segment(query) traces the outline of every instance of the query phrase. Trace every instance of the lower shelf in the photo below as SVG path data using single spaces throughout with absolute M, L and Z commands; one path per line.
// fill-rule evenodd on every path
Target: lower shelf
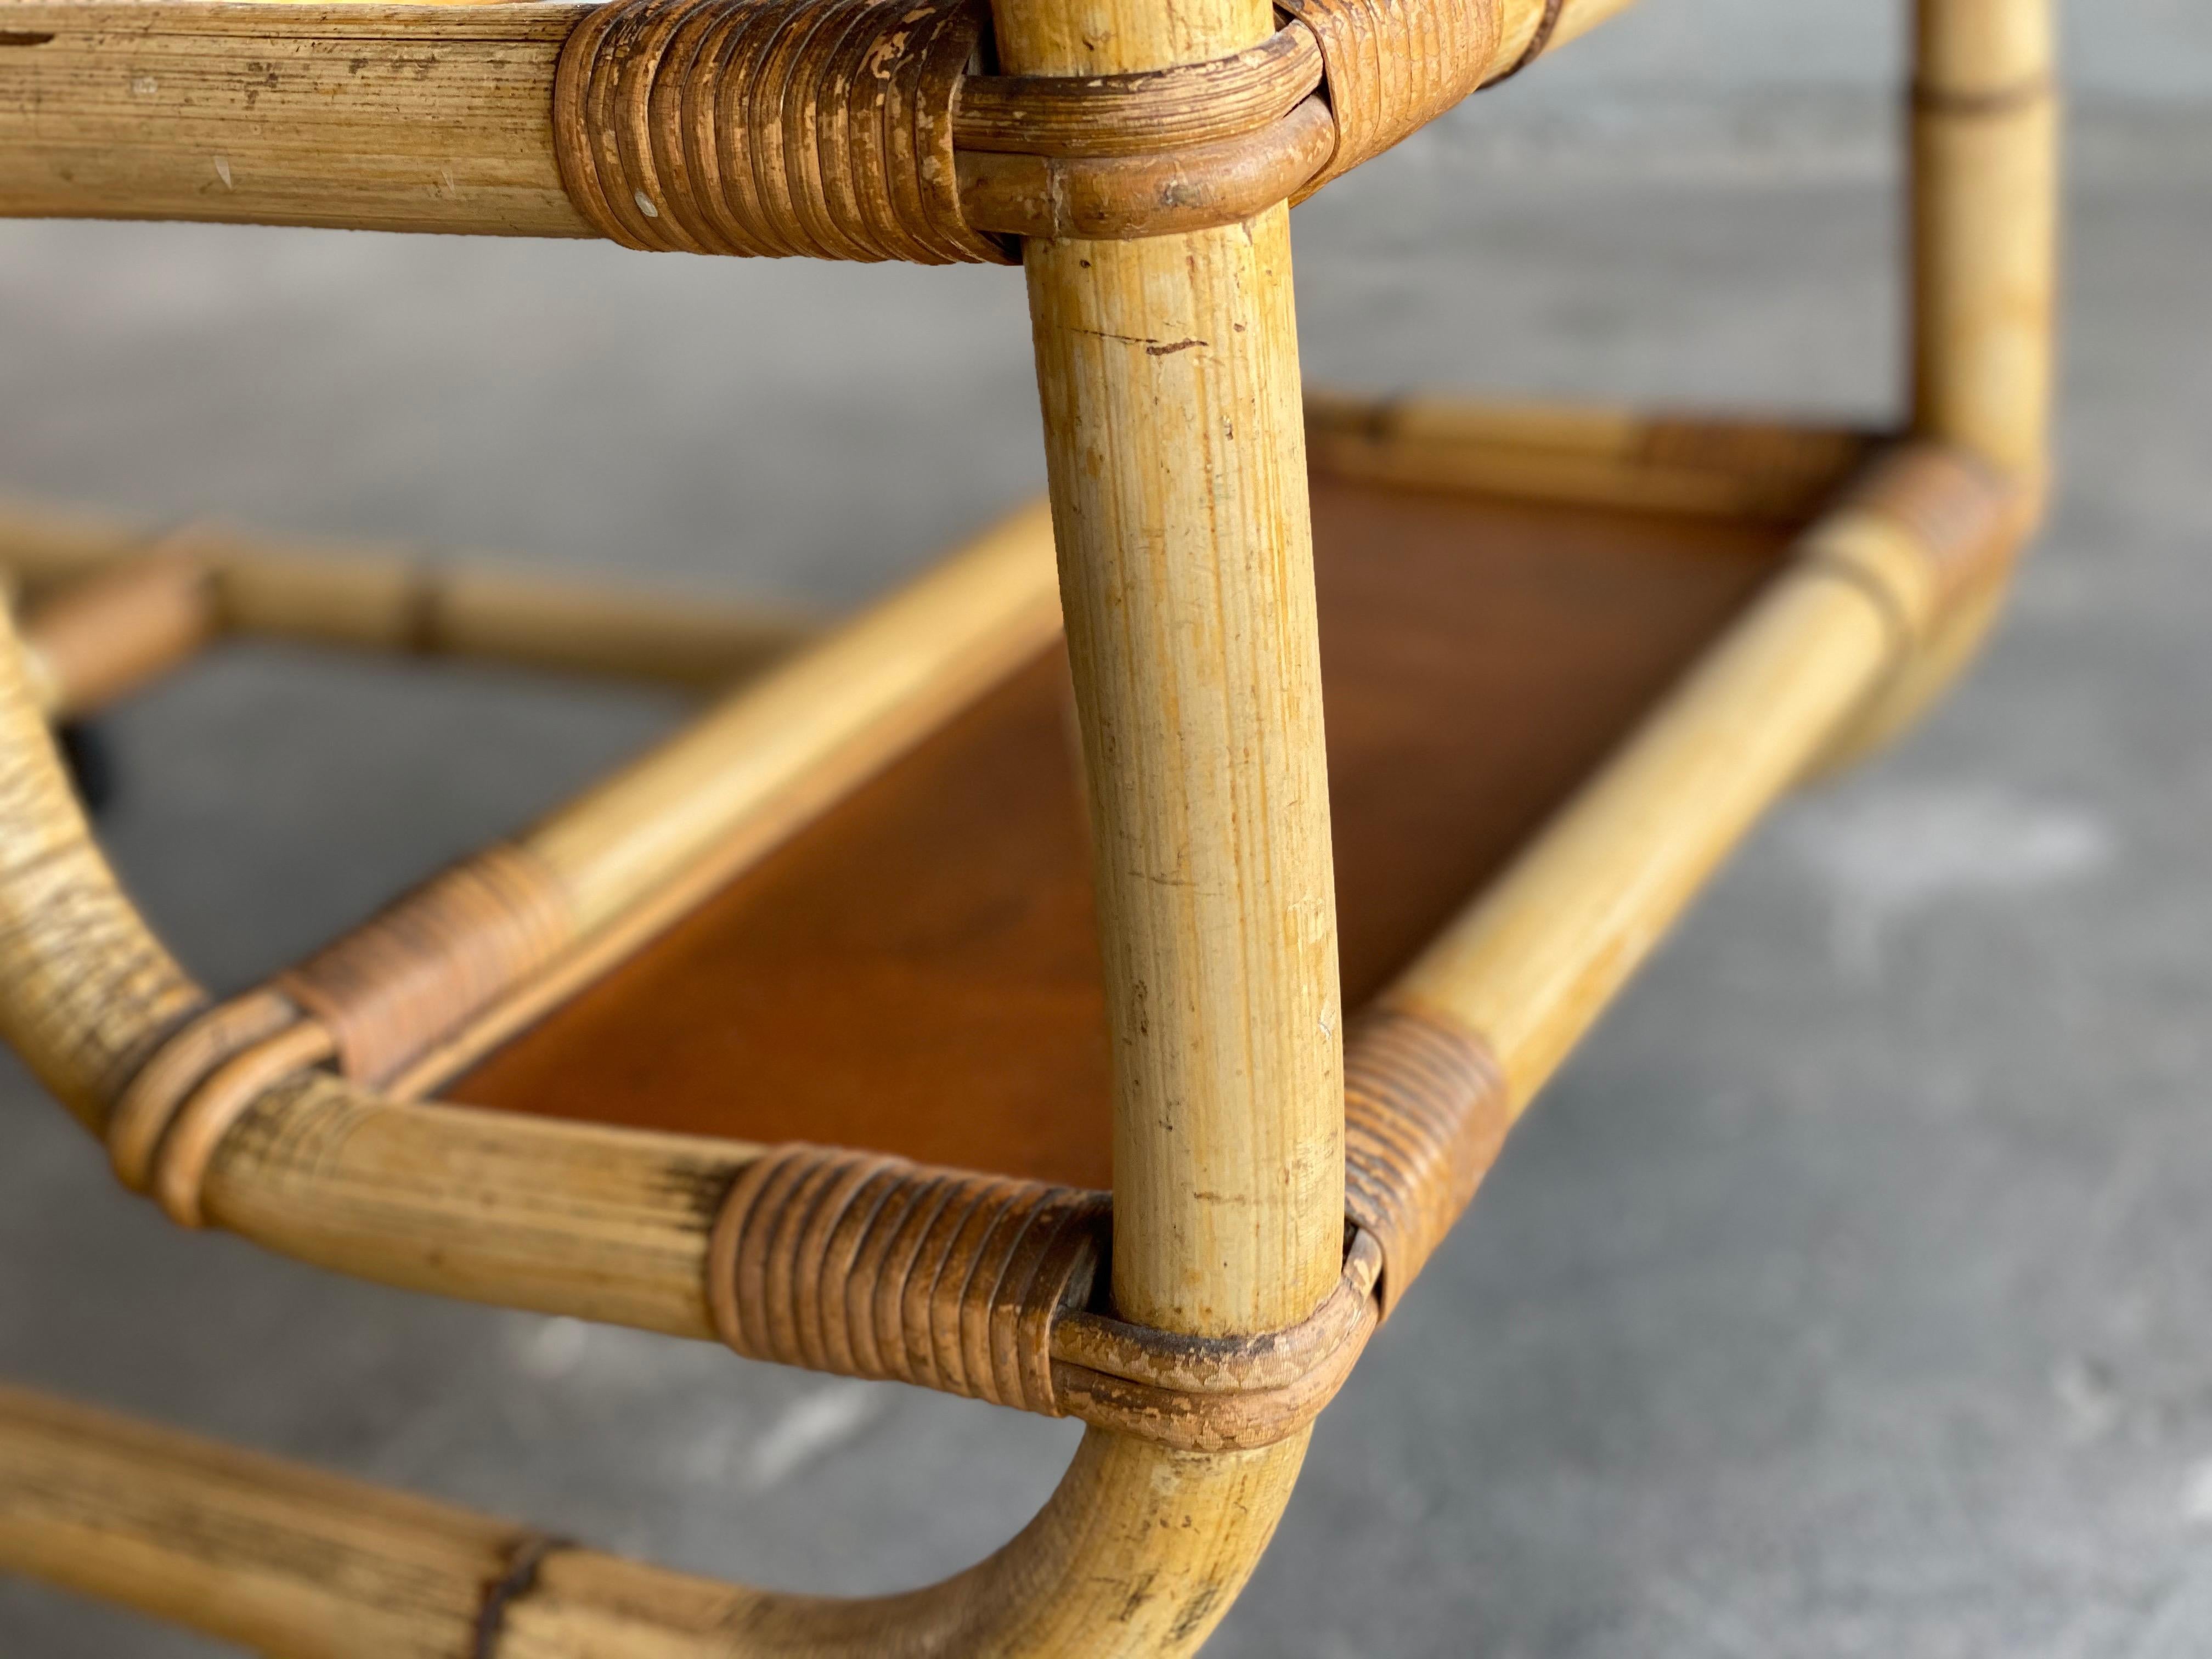
M 892 1152 L 921 1162 L 1100 1188 L 1109 1185 L 1109 1064 L 1066 664 L 1058 650 L 1016 675 L 606 978 L 440 1092 L 452 1101 L 763 1142 L 802 1140 Z M 1314 508 L 1346 1006 L 1355 1010 L 1510 858 L 1771 574 L 1795 526 L 1698 515 L 1540 504 L 1316 477 Z

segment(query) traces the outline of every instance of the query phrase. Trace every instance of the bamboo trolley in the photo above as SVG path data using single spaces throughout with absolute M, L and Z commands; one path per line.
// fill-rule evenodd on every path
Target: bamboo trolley
M 1909 721 L 1972 653 L 2045 495 L 2057 141 L 2049 0 L 1919 0 L 1911 115 L 1914 370 L 1910 420 L 1895 434 L 1302 394 L 1293 337 L 1287 205 L 1626 5 L 1597 0 L 533 0 L 476 6 L 0 0 L 0 212 L 608 237 L 640 249 L 1025 264 L 1051 495 L 853 622 L 666 605 L 528 580 L 15 506 L 0 520 L 17 615 L 0 670 L 0 1030 L 44 1083 L 171 1218 L 386 1284 L 726 1343 L 746 1357 L 948 1390 L 1090 1425 L 1058 1493 L 1000 1553 L 939 1585 L 848 1602 L 720 1585 L 20 1391 L 0 1390 L 0 1564 L 271 1654 L 397 1658 L 1189 1652 L 1221 1619 L 1272 1534 L 1318 1414 L 1473 1194 L 1512 1123 L 1726 854 L 1793 781 L 1858 755 Z M 116 883 L 70 791 L 49 722 L 137 690 L 232 630 L 674 679 L 716 692 L 690 726 L 544 822 L 457 865 L 269 983 L 216 1000 L 169 955 Z

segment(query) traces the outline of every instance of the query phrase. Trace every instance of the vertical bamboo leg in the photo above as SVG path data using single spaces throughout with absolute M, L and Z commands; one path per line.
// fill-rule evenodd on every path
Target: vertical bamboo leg
M 1914 436 L 1971 453 L 2021 486 L 2018 540 L 2024 542 L 2044 508 L 2054 372 L 2059 220 L 2058 133 L 2052 0 L 1915 0 L 1915 69 L 1911 106 L 1911 368 Z M 2002 571 L 1957 597 L 1936 627 L 1822 757 L 1819 769 L 1830 771 L 1861 759 L 1910 726 L 1946 690 L 1976 653 L 2001 609 L 2008 585 Z
M 2036 484 L 2043 476 L 2051 388 L 2057 209 L 2056 106 L 2051 0 L 1918 0 L 1912 129 L 1914 386 L 1917 434 L 1967 448 L 2021 481 Z
M 1237 227 L 1134 243 L 1031 243 L 1026 260 L 1066 623 L 1084 740 L 1116 1081 L 1115 1292 L 1127 1316 L 1168 1329 L 1207 1334 L 1266 1329 L 1303 1317 L 1334 1285 L 1341 1266 L 1341 1047 L 1313 580 L 1285 209 Z M 1181 1456 L 1094 1432 L 1078 1469 L 1108 1474 L 1105 1491 L 1151 1489 L 1131 1528 L 1112 1519 L 1091 1541 L 1093 1583 L 1142 1587 L 1143 1615 L 1109 1645 L 1129 1651 L 1188 1651 L 1210 1632 L 1271 1535 L 1304 1454 L 1304 1436 L 1264 1451 L 1217 1458 Z M 1221 55 L 1261 41 L 1272 26 L 1265 0 L 1000 0 L 996 21 L 1003 66 L 1016 74 L 1133 71 Z M 1204 1535 L 1171 1536 L 1175 1515 L 1204 1518 Z
M 1270 1328 L 1302 1317 L 1329 1290 L 1340 1267 L 1341 1113 L 1334 927 L 1316 636 L 1286 215 L 1279 207 L 1241 227 L 1140 242 L 1032 244 L 1027 263 L 1063 591 L 1097 833 L 1097 872 L 1117 1073 L 1115 1292 L 1127 1316 L 1172 1329 L 1212 1334 Z M 1026 0 L 1001 8 L 999 39 L 1010 70 L 1035 74 L 1131 71 L 1234 51 L 1265 37 L 1270 20 L 1261 0 L 1217 0 L 1167 8 L 1125 0 Z

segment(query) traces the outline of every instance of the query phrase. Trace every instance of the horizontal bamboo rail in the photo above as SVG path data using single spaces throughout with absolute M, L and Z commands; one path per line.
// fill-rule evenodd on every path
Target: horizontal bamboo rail
M 505 1577 L 523 1529 L 13 1389 L 0 1387 L 0 1561 L 77 1593 L 96 1596 L 263 1653 L 327 1653 L 335 1632 L 357 1653 L 416 1659 L 468 1654 L 489 1591 Z
M 596 930 L 753 823 L 779 837 L 797 814 L 808 816 L 1010 671 L 1048 647 L 1060 632 L 1060 604 L 1049 518 L 1041 505 L 1014 514 L 957 556 L 708 714 L 526 834 L 522 843 L 556 872 L 574 906 L 581 932 Z
M 36 696 L 57 718 L 91 711 L 234 635 L 433 656 L 476 657 L 529 667 L 721 690 L 738 683 L 813 637 L 818 624 L 793 610 L 693 596 L 680 597 L 501 567 L 492 556 L 338 543 L 281 542 L 213 522 L 167 529 L 118 515 L 0 497 L 0 569 L 15 583 Z M 1534 501 L 1783 520 L 1807 518 L 1871 454 L 1878 435 L 1868 430 L 1559 405 L 1499 404 L 1449 396 L 1375 398 L 1315 391 L 1305 398 L 1310 453 L 1315 470 L 1378 483 L 1469 489 Z
M 163 530 L 115 516 L 0 500 L 0 566 L 17 587 L 36 696 L 57 717 L 86 712 L 137 688 L 226 635 L 255 636 L 429 656 L 477 658 L 526 667 L 669 684 L 693 690 L 725 690 L 788 653 L 816 633 L 817 625 L 794 609 L 653 592 L 506 568 L 465 555 L 433 556 L 405 547 L 278 542 L 210 524 Z
M 1340 393 L 1309 393 L 1306 403 L 1312 461 L 1316 470 L 1388 484 L 1468 490 L 1534 501 L 1804 523 L 1877 449 L 1884 435 L 1874 430 L 1758 419 L 1729 419 L 1565 405 L 1513 404 L 1430 395 L 1365 398 Z
M 1433 943 L 1387 994 L 1389 1000 L 1438 1012 L 1482 1036 L 1504 1071 L 1515 1111 L 1525 1107 L 1746 832 L 1938 632 L 1949 604 L 1991 563 L 2002 568 L 2021 533 L 2017 493 L 1994 477 L 1978 481 L 1949 453 L 1908 447 L 1877 468 L 1871 484 L 1807 533 L 1796 562 L 1485 895 Z M 1921 514 L 1930 477 L 1945 500 L 1941 513 Z
M 218 636 L 223 622 L 212 572 L 198 560 L 155 553 L 100 570 L 70 585 L 38 605 L 24 627 L 26 665 L 35 698 L 51 719 L 82 716 L 114 702 L 195 657 Z
M 394 1097 L 416 1099 L 590 984 L 1011 670 L 1052 646 L 1060 627 L 1049 520 L 1042 503 L 1005 520 L 961 555 L 752 685 L 520 837 L 520 845 L 556 878 L 566 900 L 572 939 L 550 962 L 428 1048 L 387 1082 Z
M 563 186 L 553 119 L 555 78 L 564 42 L 593 8 L 580 0 L 522 0 L 502 4 L 210 3 L 209 0 L 12 0 L 0 39 L 0 216 L 188 220 L 555 237 L 599 235 Z M 1209 222 L 1228 223 L 1289 194 L 1330 157 L 1334 142 L 1286 118 L 1273 148 L 1229 145 L 1218 165 L 1198 150 L 1073 161 L 1004 153 L 1023 131 L 1018 112 L 986 97 L 967 126 L 959 163 L 962 192 L 977 230 L 1016 234 L 1099 232 L 1062 217 L 1101 191 L 1124 235 L 1175 230 L 1210 189 L 1219 202 Z M 1620 0 L 1498 0 L 1499 28 L 1488 72 L 1511 70 L 1528 50 L 1568 41 L 1627 6 Z

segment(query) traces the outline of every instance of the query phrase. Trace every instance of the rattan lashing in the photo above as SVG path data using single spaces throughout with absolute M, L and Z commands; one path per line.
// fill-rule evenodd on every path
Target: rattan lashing
M 1218 1451 L 1272 1444 L 1302 1428 L 1334 1396 L 1372 1330 L 1462 1212 L 1503 1142 L 1508 1115 L 1502 1077 L 1479 1039 L 1430 1014 L 1385 1007 L 1365 1018 L 1346 1042 L 1346 1261 L 1339 1289 L 1294 1328 L 1252 1336 L 1202 1340 L 1152 1330 L 1113 1316 L 1103 1274 L 1110 1211 L 1107 1196 L 1037 1182 L 921 1168 L 899 1158 L 833 1148 L 779 1147 L 747 1167 L 722 1205 L 710 1256 L 708 1296 L 722 1339 L 740 1353 L 830 1373 L 902 1381 L 1048 1415 L 1068 1415 L 1185 1449 Z
M 1302 198 L 1425 125 L 1482 84 L 1497 57 L 1504 23 L 1497 0 L 1282 0 L 1283 26 L 1261 45 L 1226 58 L 1155 71 L 1096 76 L 1012 76 L 973 72 L 991 54 L 989 12 L 983 0 L 612 0 L 579 25 L 562 50 L 555 89 L 554 133 L 562 180 L 579 210 L 602 234 L 635 249 L 942 264 L 1007 261 L 1013 234 L 1140 235 L 1234 222 L 1284 198 Z M 1541 54 L 1557 27 L 1562 6 L 1552 0 L 1509 76 Z

